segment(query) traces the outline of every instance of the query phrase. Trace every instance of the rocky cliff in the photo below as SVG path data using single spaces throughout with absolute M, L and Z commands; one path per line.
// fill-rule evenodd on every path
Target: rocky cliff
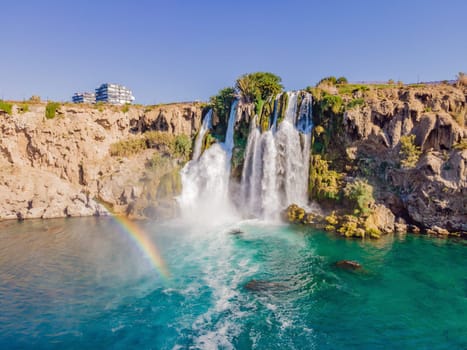
M 160 131 L 170 135 L 194 135 L 200 124 L 203 105 L 196 103 L 175 104 L 156 106 L 110 106 L 98 105 L 92 106 L 68 104 L 60 105 L 54 119 L 46 119 L 45 114 L 46 105 L 42 103 L 23 103 L 14 103 L 10 114 L 0 111 L 1 124 L 0 129 L 0 219 L 22 218 L 44 218 L 106 214 L 109 208 L 116 212 L 125 212 L 131 214 L 137 209 L 145 210 L 151 205 L 156 216 L 157 191 L 162 179 L 177 167 L 177 160 L 165 161 L 163 167 L 148 166 L 155 154 L 161 154 L 156 141 L 130 156 L 111 155 L 111 148 L 118 143 L 142 140 L 149 131 Z M 170 186 L 170 180 L 164 180 L 164 186 Z M 167 155 L 162 154 L 163 160 Z
M 321 199 L 325 207 L 352 215 L 352 210 L 357 210 L 363 218 L 351 225 L 355 228 L 364 228 L 372 232 L 405 230 L 407 224 L 430 233 L 445 234 L 451 233 L 465 235 L 467 228 L 467 88 L 440 84 L 441 85 L 393 86 L 342 86 L 332 92 L 312 89 L 315 99 L 312 165 L 315 169 L 310 176 L 311 198 Z M 327 226 L 331 228 L 341 226 L 340 232 L 348 235 L 359 234 L 346 230 L 353 219 L 345 215 L 345 219 Z M 355 203 L 355 199 L 364 200 L 366 195 L 372 214 L 362 215 L 361 203 Z M 384 224 L 379 227 L 368 224 L 373 214 Z

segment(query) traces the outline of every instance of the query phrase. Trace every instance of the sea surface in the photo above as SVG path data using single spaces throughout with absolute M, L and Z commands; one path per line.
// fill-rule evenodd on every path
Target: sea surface
M 307 228 L 248 221 L 204 228 L 174 223 L 157 224 L 150 222 L 137 223 L 157 247 L 171 275 L 166 278 L 122 227 L 111 218 L 80 218 L 76 219 L 13 221 L 0 222 L 0 349 L 467 349 L 467 242 L 410 235 L 387 237 L 377 241 L 346 240 L 327 233 Z M 356 270 L 340 269 L 334 263 L 344 259 L 359 261 L 363 268 Z

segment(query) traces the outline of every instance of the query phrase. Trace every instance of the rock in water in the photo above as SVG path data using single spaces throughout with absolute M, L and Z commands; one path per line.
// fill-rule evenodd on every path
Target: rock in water
M 267 281 L 261 280 L 256 280 L 254 279 L 250 281 L 245 285 L 245 289 L 255 292 L 271 291 L 280 291 L 285 289 L 286 287 L 284 283 Z
M 244 232 L 237 228 L 235 228 L 231 230 L 228 233 L 229 235 L 238 236 L 243 234 Z
M 357 270 L 362 268 L 361 264 L 355 261 L 349 260 L 343 260 L 336 262 L 334 265 L 339 268 L 349 270 Z

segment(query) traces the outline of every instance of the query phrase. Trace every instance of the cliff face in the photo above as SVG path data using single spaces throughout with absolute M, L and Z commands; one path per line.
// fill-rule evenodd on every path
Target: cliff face
M 338 140 L 344 145 L 348 160 L 357 166 L 359 176 L 367 177 L 376 187 L 378 200 L 391 209 L 394 214 L 429 231 L 442 232 L 467 232 L 467 90 L 445 85 L 420 87 L 384 89 L 363 94 L 356 92 L 352 98 L 363 98 L 364 102 L 355 107 L 346 110 L 343 115 L 343 132 Z M 413 134 L 413 146 L 419 148 L 420 153 L 411 166 L 402 166 L 402 138 Z
M 149 107 L 126 106 L 122 107 L 110 106 L 62 105 L 54 119 L 45 119 L 45 104 L 30 104 L 27 111 L 23 113 L 18 106 L 14 106 L 11 115 L 0 112 L 1 123 L 0 130 L 0 165 L 2 169 L 0 176 L 0 219 L 21 218 L 44 218 L 68 216 L 96 215 L 105 214 L 106 210 L 96 199 L 100 200 L 118 212 L 129 212 L 140 198 L 147 194 L 148 188 L 147 184 L 156 178 L 156 186 L 165 173 L 161 172 L 149 172 L 145 165 L 151 158 L 156 150 L 149 148 L 129 157 L 111 157 L 109 150 L 111 145 L 123 140 L 141 138 L 144 132 L 155 130 L 167 132 L 174 135 L 183 134 L 192 136 L 199 127 L 203 107 L 199 104 L 186 103 Z M 172 166 L 165 166 L 166 173 L 172 170 Z

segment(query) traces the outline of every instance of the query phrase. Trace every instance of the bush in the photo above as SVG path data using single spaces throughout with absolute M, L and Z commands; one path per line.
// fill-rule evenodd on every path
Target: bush
M 323 111 L 332 111 L 334 114 L 338 114 L 342 112 L 343 102 L 341 97 L 337 95 L 332 95 L 326 94 L 321 101 L 321 107 Z
M 329 199 L 332 200 L 338 200 L 339 198 L 341 175 L 335 171 L 329 169 L 329 162 L 324 159 L 322 159 L 320 155 L 313 155 L 311 162 L 309 178 L 309 190 L 311 198 L 319 200 Z
M 350 202 L 353 207 L 356 214 L 360 213 L 365 214 L 369 214 L 370 210 L 369 206 L 374 203 L 373 192 L 373 188 L 366 180 L 358 179 L 353 182 L 347 183 L 344 189 L 344 197 Z
M 126 105 L 123 105 L 121 110 L 122 110 L 123 113 L 127 113 L 129 110 L 129 104 L 124 104 Z
M 177 135 L 175 138 L 174 147 L 174 151 L 175 155 L 176 155 L 187 160 L 188 160 L 191 154 L 192 146 L 192 140 L 187 135 L 181 134 L 182 135 Z
M 55 118 L 57 110 L 60 108 L 60 104 L 56 102 L 48 102 L 46 106 L 45 112 L 45 116 L 47 119 L 51 119 Z
M 329 76 L 321 79 L 316 85 L 316 87 L 319 87 L 319 85 L 336 85 L 337 81 L 337 78 L 334 76 Z
M 342 76 L 338 78 L 337 77 L 336 84 L 344 85 L 348 83 L 348 82 L 347 78 L 346 78 Z
M 400 140 L 401 148 L 399 153 L 401 157 L 401 165 L 405 168 L 411 168 L 415 167 L 420 157 L 421 153 L 420 147 L 416 146 L 414 142 L 415 140 L 415 135 L 409 135 L 401 136 Z
M 152 170 L 165 170 L 170 164 L 170 158 L 162 156 L 160 153 L 156 151 L 148 161 L 146 164 L 146 167 Z
M 126 157 L 140 152 L 148 148 L 147 147 L 146 140 L 143 138 L 139 138 L 135 139 L 132 139 L 120 141 L 115 143 L 110 146 L 110 152 L 111 156 Z
M 2 100 L 0 100 L 0 110 L 4 111 L 5 112 L 10 115 L 12 114 L 12 104 L 5 102 Z
M 352 99 L 347 105 L 347 108 L 350 109 L 351 109 L 357 106 L 363 105 L 365 102 L 366 101 L 362 98 Z

